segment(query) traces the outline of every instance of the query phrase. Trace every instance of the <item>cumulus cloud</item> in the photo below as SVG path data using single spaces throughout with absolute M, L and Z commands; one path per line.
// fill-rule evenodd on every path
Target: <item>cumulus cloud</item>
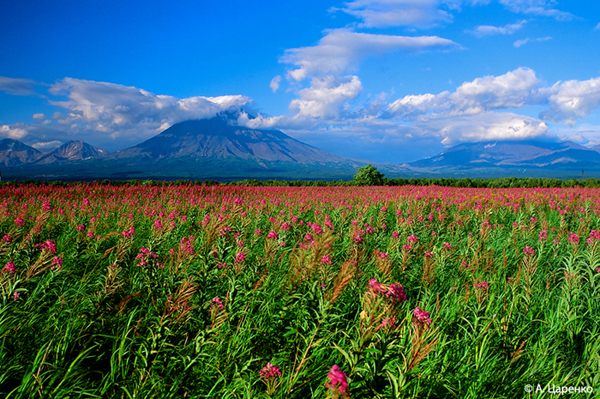
M 45 115 L 42 113 L 37 113 L 33 114 L 32 118 L 37 121 L 39 121 L 45 119 Z
M 28 132 L 25 128 L 16 126 L 3 125 L 1 126 L 0 127 L 0 137 L 5 138 L 13 139 L 17 140 L 21 139 L 26 136 Z
M 438 94 L 409 95 L 395 101 L 388 105 L 383 114 L 385 118 L 397 117 L 406 120 L 410 120 L 422 115 L 443 112 L 454 115 L 475 114 L 493 110 L 512 108 L 520 108 L 526 105 L 533 105 L 542 101 L 542 95 L 539 91 L 542 82 L 536 77 L 534 70 L 526 68 L 519 68 L 503 75 L 478 78 L 470 82 L 465 82 L 452 93 L 446 91 Z
M 513 34 L 522 28 L 527 22 L 527 20 L 523 20 L 513 24 L 508 24 L 503 27 L 490 26 L 486 25 L 481 25 L 474 29 L 471 33 L 479 37 L 495 35 L 508 35 Z
M 542 37 L 544 38 L 539 38 L 533 39 L 527 38 L 519 40 L 518 40 L 513 43 L 514 47 L 518 48 L 528 43 L 535 42 L 541 42 L 545 41 L 550 40 L 553 38 L 551 37 Z
M 272 88 L 273 93 L 277 92 L 280 86 L 280 82 L 282 78 L 280 75 L 277 75 L 271 80 L 270 85 L 271 90 Z
M 452 116 L 418 122 L 414 125 L 428 132 L 441 138 L 441 143 L 447 146 L 466 141 L 482 141 L 495 140 L 524 139 L 536 137 L 548 134 L 549 130 L 545 122 L 534 118 L 507 112 L 500 113 L 494 112 L 484 112 L 484 113 L 473 115 Z
M 504 5 L 511 12 L 535 15 L 551 17 L 559 21 L 567 21 L 576 18 L 573 14 L 553 8 L 556 3 L 556 0 L 500 0 L 500 3 Z
M 299 117 L 324 118 L 335 118 L 339 116 L 340 106 L 347 101 L 356 97 L 362 90 L 361 82 L 357 76 L 353 76 L 348 79 L 337 79 L 332 76 L 322 78 L 313 78 L 311 87 L 299 91 L 300 99 L 293 100 L 288 107 L 293 110 L 297 108 Z
M 413 37 L 375 34 L 359 33 L 344 29 L 337 29 L 328 32 L 319 42 L 316 46 L 288 49 L 280 60 L 281 62 L 296 65 L 298 69 L 290 71 L 288 75 L 292 80 L 301 81 L 307 77 L 332 74 L 339 75 L 355 70 L 359 61 L 370 55 L 377 55 L 395 51 L 416 52 L 432 49 L 446 49 L 459 47 L 454 41 L 434 36 L 425 36 Z
M 590 80 L 580 81 L 573 80 L 557 83 L 552 87 L 545 91 L 550 94 L 549 99 L 550 109 L 542 113 L 543 118 L 553 121 L 565 121 L 566 124 L 571 125 L 575 123 L 577 118 L 581 118 L 590 115 L 591 111 L 597 109 L 600 104 L 600 78 L 588 79 Z

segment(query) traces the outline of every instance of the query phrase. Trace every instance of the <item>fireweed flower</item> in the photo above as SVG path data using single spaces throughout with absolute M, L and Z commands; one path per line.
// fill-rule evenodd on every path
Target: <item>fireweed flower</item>
M 46 241 L 46 242 L 39 244 L 35 244 L 34 247 L 39 247 L 44 251 L 46 251 L 54 254 L 55 252 L 56 254 L 56 244 L 53 242 L 49 240 Z
M 406 295 L 404 293 L 404 288 L 402 285 L 395 283 L 391 283 L 388 290 L 386 293 L 386 298 L 391 298 L 393 302 L 397 302 L 402 303 L 407 300 L 406 299 Z
M 261 234 L 261 229 L 255 229 L 254 232 L 255 235 L 260 236 Z
M 211 306 L 212 306 L 217 309 L 221 310 L 224 309 L 224 306 L 222 302 L 219 297 L 216 297 L 211 300 Z
M 267 235 L 267 239 L 276 239 L 278 238 L 278 234 L 275 231 L 271 230 Z
M 378 279 L 371 279 L 368 284 L 371 291 L 376 294 L 384 293 L 387 291 L 381 286 L 383 285 L 376 280 Z
M 327 256 L 323 256 L 321 260 L 321 263 L 326 264 L 333 264 L 331 257 Z
M 241 263 L 245 262 L 246 258 L 245 257 L 245 253 L 243 252 L 237 252 L 235 258 L 235 262 L 237 263 Z
M 418 243 L 418 238 L 414 235 L 410 235 L 409 237 L 408 235 L 407 241 L 410 243 Z
M 19 217 L 17 217 L 14 221 L 14 222 L 17 226 L 22 227 L 25 225 L 25 222 L 23 218 Z
M 528 246 L 525 246 L 523 249 L 524 254 L 528 256 L 531 255 L 535 255 L 535 250 L 532 248 Z
M 488 289 L 488 283 L 484 281 L 482 281 L 478 283 L 473 285 L 476 289 L 477 288 L 484 290 L 484 291 Z
M 10 235 L 6 234 L 3 237 L 3 241 L 8 243 L 12 242 L 12 237 Z
M 429 316 L 429 312 L 422 310 L 417 307 L 416 307 L 413 313 L 415 317 L 415 322 L 418 324 L 422 324 L 428 326 L 430 325 L 431 321 L 430 317 Z
M 52 265 L 51 270 L 60 270 L 62 266 L 63 262 L 63 258 L 59 257 L 54 257 L 54 258 L 51 264 Z
M 452 248 L 452 244 L 448 242 L 444 242 L 443 245 L 443 249 L 447 251 L 450 251 Z
M 325 384 L 325 386 L 335 393 L 338 389 L 340 393 L 346 393 L 348 385 L 347 380 L 346 374 L 342 372 L 340 368 L 336 365 L 333 365 L 328 374 L 328 377 L 330 381 L 329 383 Z
M 353 238 L 354 242 L 359 244 L 364 242 L 365 240 L 360 233 L 356 233 Z
M 573 243 L 574 244 L 579 243 L 579 239 L 578 235 L 572 232 L 570 232 L 569 237 L 569 242 Z
M 404 244 L 402 248 L 403 250 L 407 252 L 411 251 L 412 247 L 408 244 Z
M 543 241 L 547 240 L 547 230 L 541 230 L 538 236 L 538 240 Z
M 273 365 L 269 362 L 259 373 L 261 378 L 265 380 L 265 381 L 274 378 L 281 376 L 281 372 L 279 368 L 278 367 Z
M 13 300 L 15 301 L 19 299 L 20 295 L 18 292 L 14 292 L 13 295 Z
M 5 273 L 15 273 L 16 271 L 16 267 L 14 263 L 15 262 L 10 261 L 3 267 L 2 272 Z
M 76 228 L 77 231 L 81 231 L 85 230 L 85 226 L 82 224 L 78 224 Z
M 386 318 L 384 319 L 379 327 L 379 329 L 382 329 L 394 327 L 396 321 L 395 318 L 391 317 L 390 318 Z

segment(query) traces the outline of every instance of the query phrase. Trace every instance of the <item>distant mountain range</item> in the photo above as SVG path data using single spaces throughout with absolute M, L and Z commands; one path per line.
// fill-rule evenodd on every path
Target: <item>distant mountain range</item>
M 135 179 L 178 180 L 218 180 L 223 181 L 253 179 L 297 179 L 350 180 L 359 167 L 366 165 L 367 161 L 349 159 L 326 152 L 296 140 L 277 130 L 252 129 L 233 125 L 231 115 L 225 113 L 211 119 L 185 121 L 174 125 L 157 135 L 133 147 L 110 153 L 80 141 L 71 141 L 48 153 L 43 153 L 17 140 L 5 139 L 0 141 L 0 168 L 5 179 L 76 180 L 95 180 L 100 179 L 123 180 Z M 550 142 L 531 140 L 516 141 L 495 141 L 459 144 L 433 157 L 401 165 L 371 163 L 388 177 L 534 177 L 578 178 L 584 170 L 586 177 L 600 177 L 600 146 L 589 148 L 570 142 Z
M 452 147 L 437 155 L 429 158 L 413 162 L 406 165 L 414 171 L 429 173 L 437 175 L 471 176 L 478 177 L 521 176 L 544 177 L 580 177 L 582 171 L 587 172 L 588 177 L 600 177 L 600 146 L 589 148 L 570 142 L 551 142 L 535 140 L 523 140 L 519 141 L 493 141 L 473 143 L 465 143 Z

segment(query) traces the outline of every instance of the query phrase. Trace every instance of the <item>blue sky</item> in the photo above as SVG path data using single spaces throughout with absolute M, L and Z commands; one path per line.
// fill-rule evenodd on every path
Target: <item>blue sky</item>
M 300 140 L 339 155 L 374 161 L 402 163 L 431 156 L 447 147 L 468 141 L 523 139 L 572 140 L 589 147 L 600 143 L 600 7 L 592 1 L 510 0 L 462 0 L 233 1 L 221 2 L 195 1 L 33 1 L 3 2 L 0 14 L 0 138 L 15 138 L 46 152 L 69 140 L 82 140 L 111 152 L 134 145 L 183 120 L 210 117 L 225 109 L 241 110 L 239 124 L 254 128 L 277 128 Z

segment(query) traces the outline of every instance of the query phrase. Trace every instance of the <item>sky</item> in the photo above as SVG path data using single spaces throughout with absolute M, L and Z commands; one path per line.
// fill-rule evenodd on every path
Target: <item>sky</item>
M 377 162 L 404 163 L 431 156 L 462 142 L 535 139 L 542 140 L 569 140 L 591 147 L 600 143 L 600 9 L 596 1 L 528 0 L 371 0 L 203 1 L 72 0 L 41 1 L 22 0 L 0 4 L 0 138 L 14 138 L 45 152 L 71 140 L 81 140 L 111 152 L 133 146 L 184 120 L 209 118 L 224 110 L 239 110 L 237 124 L 251 128 L 278 129 L 299 140 L 338 155 Z

